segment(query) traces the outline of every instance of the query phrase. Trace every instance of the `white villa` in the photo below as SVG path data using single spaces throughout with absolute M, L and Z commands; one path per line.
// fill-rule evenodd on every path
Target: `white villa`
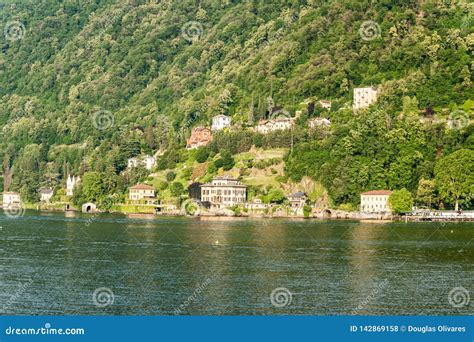
M 294 118 L 289 118 L 285 117 L 283 118 L 279 118 L 268 120 L 261 120 L 256 127 L 256 130 L 258 133 L 265 134 L 276 131 L 282 130 L 286 130 L 291 129 L 294 125 Z
M 225 176 L 213 178 L 212 183 L 203 184 L 201 187 L 201 198 L 203 202 L 210 202 L 212 208 L 220 209 L 239 204 L 243 204 L 246 202 L 247 190 L 247 186 L 236 179 Z
M 360 208 L 361 212 L 370 213 L 390 213 L 391 210 L 388 204 L 388 198 L 392 192 L 388 190 L 373 190 L 371 191 L 365 192 L 361 194 L 361 201 Z
M 3 207 L 6 208 L 21 206 L 21 198 L 19 193 L 13 192 L 4 192 L 3 195 Z
M 66 186 L 66 195 L 69 196 L 73 196 L 74 190 L 75 187 L 79 184 L 81 179 L 80 179 L 79 175 L 78 177 L 73 176 L 71 177 L 69 174 L 67 179 Z
M 319 118 L 313 118 L 308 121 L 308 125 L 310 128 L 323 127 L 329 127 L 331 124 L 330 120 L 325 118 L 321 118 L 317 117 Z
M 217 115 L 212 118 L 212 125 L 211 127 L 212 131 L 216 131 L 221 130 L 227 127 L 230 127 L 232 120 L 232 118 L 228 116 L 222 115 Z
M 49 203 L 54 193 L 55 192 L 51 189 L 50 188 L 48 189 L 45 188 L 40 190 L 40 199 L 42 202 L 46 202 Z
M 372 87 L 365 87 L 361 88 L 354 88 L 353 109 L 355 110 L 365 108 L 369 106 L 373 103 L 376 102 L 378 96 L 378 92 L 376 88 Z
M 146 169 L 151 171 L 156 164 L 156 159 L 152 156 L 146 155 L 142 158 L 142 162 L 144 163 Z
M 319 100 L 319 102 L 320 106 L 324 109 L 331 109 L 331 105 L 332 105 L 331 101 L 327 100 Z
M 152 170 L 153 168 L 156 164 L 156 158 L 152 156 L 146 155 L 145 156 L 138 158 L 132 158 L 128 159 L 128 168 L 133 168 L 142 165 L 148 170 Z

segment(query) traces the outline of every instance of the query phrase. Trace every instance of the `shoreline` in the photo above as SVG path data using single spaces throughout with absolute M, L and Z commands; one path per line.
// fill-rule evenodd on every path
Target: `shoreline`
M 358 221 L 366 223 L 406 222 L 431 222 L 435 223 L 452 222 L 474 222 L 474 217 L 449 217 L 435 216 L 429 217 L 412 215 L 408 216 L 404 216 L 392 214 L 383 214 L 352 212 L 346 212 L 346 211 L 326 209 L 318 211 L 314 211 L 311 216 L 306 216 L 298 214 L 292 215 L 280 213 L 279 211 L 277 215 L 273 215 L 258 213 L 244 213 L 236 214 L 229 210 L 224 215 L 223 212 L 202 211 L 197 215 L 186 214 L 179 211 L 168 212 L 159 214 L 153 211 L 123 211 L 117 210 L 103 211 L 83 212 L 77 208 L 71 207 L 67 210 L 57 207 L 40 208 L 39 205 L 25 205 L 24 210 L 31 210 L 48 213 L 60 212 L 78 214 L 83 214 L 91 216 L 103 214 L 122 215 L 129 217 L 132 216 L 140 216 L 149 218 L 170 217 L 176 217 L 197 218 L 209 220 L 216 219 L 250 219 L 273 220 L 281 219 L 292 220 L 337 220 Z

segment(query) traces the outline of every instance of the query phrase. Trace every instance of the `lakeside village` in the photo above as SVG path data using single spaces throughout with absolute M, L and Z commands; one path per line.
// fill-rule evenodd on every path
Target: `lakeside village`
M 248 186 L 232 175 L 219 175 L 207 183 L 189 182 L 187 191 L 188 197 L 172 203 L 164 203 L 156 197 L 158 190 L 150 184 L 140 183 L 128 188 L 128 200 L 122 205 L 114 205 L 107 211 L 134 214 L 205 216 L 220 216 L 300 218 L 386 220 L 401 218 L 401 215 L 394 215 L 389 199 L 393 191 L 385 189 L 375 189 L 361 193 L 359 211 L 347 211 L 330 208 L 326 203 L 312 203 L 304 189 L 284 194 L 279 203 L 266 203 L 257 196 L 248 201 Z M 50 188 L 39 189 L 41 203 L 27 207 L 32 209 L 49 210 L 80 211 L 84 213 L 96 213 L 101 212 L 95 203 L 84 203 L 81 208 L 75 208 L 70 201 L 81 181 L 80 175 L 68 175 L 65 186 L 65 200 L 53 202 L 54 190 Z M 213 116 L 211 127 L 198 126 L 193 128 L 186 147 L 190 150 L 205 146 L 213 140 L 213 132 L 232 128 L 232 118 L 225 115 Z M 474 221 L 474 211 L 436 211 L 427 209 L 421 210 L 414 209 L 404 214 L 403 220 L 430 221 Z M 285 112 L 281 112 L 267 120 L 260 120 L 253 130 L 262 134 L 291 129 L 302 112 L 296 112 L 294 118 Z M 354 88 L 353 111 L 366 108 L 377 101 L 378 90 L 372 87 Z M 128 169 L 133 171 L 134 168 L 143 167 L 150 172 L 155 168 L 159 152 L 153 156 L 147 155 L 128 159 Z M 10 191 L 3 193 L 2 207 L 6 210 L 13 208 L 26 208 L 19 193 Z M 308 128 L 328 129 L 331 125 L 331 121 L 323 116 L 308 120 Z M 331 110 L 331 100 L 319 100 L 319 105 L 326 110 Z

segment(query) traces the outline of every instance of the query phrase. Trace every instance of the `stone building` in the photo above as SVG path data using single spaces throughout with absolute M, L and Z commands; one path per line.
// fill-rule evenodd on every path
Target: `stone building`
M 247 193 L 247 186 L 236 179 L 224 176 L 214 178 L 211 183 L 208 183 L 201 185 L 201 200 L 204 202 L 210 202 L 212 208 L 219 209 L 246 203 Z

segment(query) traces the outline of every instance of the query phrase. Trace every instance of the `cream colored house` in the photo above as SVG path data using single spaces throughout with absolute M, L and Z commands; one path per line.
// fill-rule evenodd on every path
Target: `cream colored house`
M 15 192 L 4 192 L 3 195 L 3 207 L 6 208 L 21 206 L 21 198 L 19 193 Z
M 392 192 L 388 190 L 374 190 L 366 192 L 361 194 L 361 198 L 360 211 L 367 213 L 390 213 L 391 210 L 388 203 L 388 199 Z
M 129 188 L 129 200 L 134 201 L 141 201 L 154 200 L 155 196 L 155 189 L 151 186 L 144 184 L 138 184 L 134 186 Z
M 283 118 L 279 118 L 268 120 L 263 120 L 259 121 L 258 125 L 257 125 L 255 130 L 259 133 L 263 134 L 267 134 L 271 132 L 291 129 L 294 125 L 294 118 L 293 118 L 281 117 Z
M 376 88 L 372 87 L 364 87 L 362 88 L 354 88 L 353 109 L 355 110 L 365 108 L 369 106 L 377 100 L 378 96 L 378 92 Z
M 212 125 L 211 127 L 212 131 L 218 131 L 230 126 L 232 121 L 231 117 L 223 115 L 217 115 L 212 118 Z
M 238 204 L 243 204 L 246 202 L 247 192 L 247 186 L 233 178 L 224 176 L 214 178 L 211 183 L 201 185 L 201 198 L 203 202 L 210 202 L 212 208 L 224 208 Z

